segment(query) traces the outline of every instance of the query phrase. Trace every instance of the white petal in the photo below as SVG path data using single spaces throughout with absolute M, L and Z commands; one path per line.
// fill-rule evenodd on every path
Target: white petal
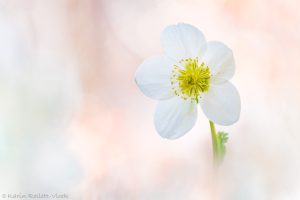
M 135 80 L 140 89 L 145 95 L 154 99 L 162 100 L 164 99 L 168 99 L 174 96 L 171 85 L 170 78 L 172 74 L 172 68 L 174 64 L 173 60 L 165 56 L 157 56 L 145 60 L 139 67 L 135 75 Z
M 175 139 L 180 137 L 190 130 L 191 130 L 195 123 L 197 118 L 197 105 L 189 101 L 185 101 L 179 97 L 175 97 L 169 100 L 160 101 L 157 106 L 154 117 L 155 126 L 158 133 L 163 137 L 169 139 Z
M 205 51 L 206 45 L 206 41 L 204 36 L 200 30 L 199 30 L 195 27 L 191 25 L 182 23 L 180 23 L 176 25 L 172 25 L 165 28 L 161 35 L 161 44 L 167 56 L 168 56 L 178 61 L 184 58 L 194 58 L 198 56 L 199 57 L 200 53 Z
M 227 47 L 227 46 L 220 42 L 213 41 L 207 43 L 207 48 L 202 61 L 210 68 L 212 76 L 211 80 L 213 84 L 216 83 L 221 83 L 231 79 L 234 73 L 235 67 L 235 65 L 232 50 Z
M 205 93 L 203 95 L 200 99 L 200 103 L 203 111 L 207 118 L 219 125 L 230 125 L 234 123 L 239 119 L 241 107 L 240 97 L 238 92 L 236 88 L 229 82 L 225 82 L 225 83 L 217 85 L 212 85 L 210 89 Z

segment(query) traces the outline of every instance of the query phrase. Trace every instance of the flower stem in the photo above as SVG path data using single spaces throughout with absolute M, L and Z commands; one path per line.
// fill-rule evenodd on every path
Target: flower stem
M 213 152 L 214 162 L 217 166 L 219 162 L 218 144 L 218 140 L 214 124 L 212 121 L 209 121 L 210 125 L 211 133 L 212 140 Z

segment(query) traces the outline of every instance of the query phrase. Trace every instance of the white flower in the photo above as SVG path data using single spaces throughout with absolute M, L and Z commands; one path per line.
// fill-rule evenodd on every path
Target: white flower
M 161 44 L 164 51 L 165 55 L 157 56 L 147 59 L 140 65 L 135 75 L 135 80 L 140 89 L 145 95 L 154 99 L 159 100 L 154 116 L 155 128 L 162 137 L 170 139 L 175 139 L 181 137 L 193 127 L 197 118 L 197 104 L 199 104 L 207 118 L 213 122 L 220 125 L 230 125 L 234 123 L 239 119 L 240 111 L 240 99 L 238 91 L 229 81 L 233 76 L 235 68 L 234 60 L 232 51 L 222 43 L 215 41 L 207 42 L 201 32 L 196 27 L 186 24 L 181 23 L 166 27 L 161 36 Z

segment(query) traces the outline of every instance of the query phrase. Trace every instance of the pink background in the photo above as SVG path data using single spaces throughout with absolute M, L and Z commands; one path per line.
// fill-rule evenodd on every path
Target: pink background
M 267 200 L 300 200 L 300 136 L 299 132 L 300 108 L 300 2 L 295 0 L 134 0 L 0 0 L 0 189 L 0 193 L 67 193 L 70 199 L 139 200 L 192 200 L 196 199 L 211 200 Z M 182 138 L 172 141 L 163 139 L 156 133 L 153 123 L 153 115 L 156 102 L 144 96 L 134 83 L 134 74 L 138 66 L 145 58 L 162 53 L 159 37 L 164 27 L 178 22 L 190 23 L 202 30 L 208 40 L 222 41 L 233 50 L 236 62 L 236 72 L 232 81 L 240 92 L 242 104 L 241 118 L 235 125 L 216 128 L 230 133 L 226 159 L 217 175 L 212 173 L 212 162 L 211 141 L 208 121 L 201 112 L 196 127 Z

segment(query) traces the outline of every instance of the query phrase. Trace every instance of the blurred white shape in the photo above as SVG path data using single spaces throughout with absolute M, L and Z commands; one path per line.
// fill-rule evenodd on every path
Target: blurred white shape
M 77 185 L 80 181 L 82 177 L 82 171 L 78 163 L 70 152 L 66 148 L 63 140 L 60 141 L 59 138 L 51 137 L 44 138 L 48 140 L 40 144 L 36 145 L 37 151 L 33 160 L 33 163 L 30 163 L 28 171 L 31 171 L 32 176 L 30 182 L 32 183 L 30 188 L 28 188 L 29 190 L 49 192 L 64 192 L 68 191 L 68 188 L 72 188 Z
M 66 147 L 66 142 L 63 136 L 64 130 L 80 103 L 80 83 L 77 71 L 77 66 L 73 59 L 65 55 L 57 55 L 53 52 L 45 51 L 41 48 L 38 52 L 31 53 L 25 45 L 25 40 L 15 24 L 7 17 L 0 17 L 0 24 L 0 117 L 1 123 L 0 138 L 6 145 L 1 146 L 0 159 L 1 163 L 0 170 L 1 177 L 0 184 L 1 192 L 23 192 L 27 191 L 36 192 L 57 192 L 59 191 L 68 192 L 72 186 L 76 185 L 81 176 L 81 172 L 79 164 L 74 159 Z
M 0 45 L 0 69 L 2 73 L 1 73 L 3 76 L 3 70 L 11 70 L 12 67 L 16 67 L 19 63 L 21 60 L 22 52 L 23 47 L 21 41 L 21 37 L 19 34 L 18 29 L 15 25 L 14 21 L 7 16 L 0 12 Z

